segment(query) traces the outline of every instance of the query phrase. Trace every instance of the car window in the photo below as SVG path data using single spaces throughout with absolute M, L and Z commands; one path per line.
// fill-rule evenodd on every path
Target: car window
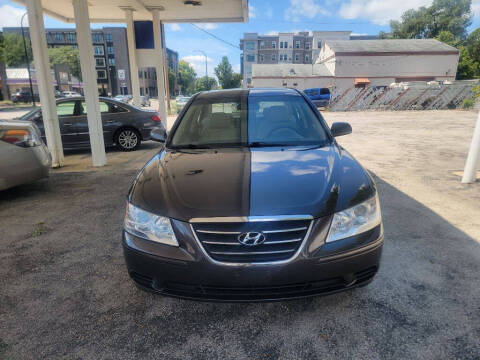
M 247 141 L 246 106 L 246 99 L 242 99 L 240 95 L 236 96 L 228 96 L 225 95 L 216 97 L 197 98 L 189 107 L 174 134 L 170 145 L 173 147 L 179 147 L 189 145 L 197 145 L 238 146 L 245 145 Z
M 330 92 L 329 89 L 325 88 L 323 88 L 320 90 L 320 94 L 322 95 L 326 95 L 331 93 Z
M 107 102 L 101 101 L 99 102 L 100 112 L 103 113 L 113 113 L 126 112 L 127 110 L 115 104 L 114 104 Z M 86 104 L 83 100 L 81 104 L 82 108 L 82 112 L 85 116 L 87 113 Z
M 72 116 L 74 115 L 75 111 L 75 102 L 77 101 L 69 101 L 65 102 L 62 102 L 57 104 L 57 114 L 59 117 Z
M 328 136 L 320 121 L 302 96 L 292 95 L 264 95 L 249 97 L 248 103 L 248 137 L 250 143 L 297 145 L 305 145 L 323 143 L 328 140 Z

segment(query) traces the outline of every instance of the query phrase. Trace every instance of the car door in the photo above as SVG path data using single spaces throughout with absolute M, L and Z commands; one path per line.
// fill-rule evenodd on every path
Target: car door
M 104 142 L 106 146 L 112 145 L 114 141 L 113 139 L 115 131 L 122 125 L 121 116 L 128 112 L 128 111 L 122 107 L 112 102 L 104 100 L 100 100 L 99 103 L 102 122 L 104 138 Z M 90 142 L 88 130 L 88 125 L 86 105 L 83 99 L 80 103 L 81 114 L 78 118 L 76 124 L 76 129 L 78 134 L 82 139 L 82 143 L 86 144 L 86 146 L 89 146 Z
M 76 121 L 78 110 L 78 101 L 73 100 L 59 102 L 56 107 L 59 123 L 62 142 L 64 148 L 71 148 L 78 147 L 78 143 L 79 141 L 76 135 L 75 123 Z

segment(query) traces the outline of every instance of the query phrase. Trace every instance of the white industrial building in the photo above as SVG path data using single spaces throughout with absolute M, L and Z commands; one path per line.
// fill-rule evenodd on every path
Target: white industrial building
M 386 86 L 396 82 L 427 81 L 437 81 L 454 80 L 457 69 L 459 54 L 457 49 L 434 39 L 409 39 L 405 40 L 360 40 L 356 41 L 342 40 L 329 40 L 325 41 L 314 65 L 304 64 L 253 64 L 252 73 L 252 87 L 286 86 L 301 89 L 316 87 L 333 87 L 344 88 L 356 86 Z

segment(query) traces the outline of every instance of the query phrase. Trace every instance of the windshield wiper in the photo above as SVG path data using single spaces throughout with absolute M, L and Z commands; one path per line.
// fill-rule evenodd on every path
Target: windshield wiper
M 296 146 L 292 144 L 277 143 L 263 142 L 251 142 L 250 144 L 249 142 L 249 147 L 254 147 L 252 148 L 259 147 L 275 147 L 292 146 Z
M 192 144 L 184 144 L 180 145 L 170 147 L 173 149 L 211 149 L 211 147 L 206 145 Z

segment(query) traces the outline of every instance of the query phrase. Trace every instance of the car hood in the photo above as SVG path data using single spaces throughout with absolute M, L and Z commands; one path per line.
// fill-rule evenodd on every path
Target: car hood
M 191 218 L 246 216 L 299 215 L 310 215 L 314 217 L 321 217 L 354 205 L 370 197 L 375 192 L 373 180 L 350 154 L 333 143 L 331 146 L 316 148 L 297 147 L 286 148 L 232 149 L 175 151 L 165 149 L 152 158 L 138 175 L 129 193 L 129 201 L 150 212 L 188 222 Z

